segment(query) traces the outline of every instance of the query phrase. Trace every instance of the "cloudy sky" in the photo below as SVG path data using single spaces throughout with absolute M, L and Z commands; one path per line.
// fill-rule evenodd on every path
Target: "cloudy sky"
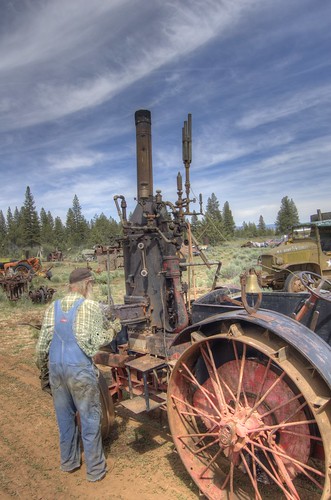
M 193 133 L 192 189 L 195 196 L 202 192 L 205 207 L 210 193 L 215 193 L 222 208 L 225 201 L 229 202 L 236 224 L 241 225 L 243 221 L 257 223 L 261 214 L 267 224 L 274 223 L 284 195 L 293 198 L 302 222 L 318 209 L 330 212 L 331 146 L 330 134 L 331 80 L 331 1 L 321 0 L 0 0 L 0 210 L 20 208 L 24 202 L 26 187 L 30 186 L 38 211 L 43 207 L 64 220 L 76 193 L 87 220 L 100 213 L 117 218 L 113 195 L 125 194 L 130 210 L 135 206 L 136 186 L 136 167 L 134 111 L 148 108 L 152 114 L 154 190 L 161 189 L 165 200 L 176 201 L 176 173 L 183 170 L 181 154 L 181 130 L 188 113 L 192 113 Z

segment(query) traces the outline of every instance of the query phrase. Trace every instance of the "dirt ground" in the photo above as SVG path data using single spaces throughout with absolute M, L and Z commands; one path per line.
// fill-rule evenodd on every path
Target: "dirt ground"
M 149 500 L 157 498 L 168 500 L 192 500 L 198 498 L 199 493 L 176 453 L 168 429 L 166 415 L 157 414 L 149 416 L 135 417 L 121 406 L 116 409 L 116 420 L 110 438 L 105 444 L 105 451 L 109 472 L 103 481 L 96 483 L 86 482 L 84 458 L 81 469 L 71 474 L 61 472 L 59 468 L 59 459 L 58 436 L 51 396 L 40 390 L 39 373 L 34 363 L 34 350 L 38 332 L 28 326 L 19 326 L 19 323 L 39 324 L 43 313 L 37 309 L 27 313 L 13 309 L 13 313 L 7 319 L 0 315 L 0 499 L 12 498 L 44 500 L 77 499 L 87 499 Z

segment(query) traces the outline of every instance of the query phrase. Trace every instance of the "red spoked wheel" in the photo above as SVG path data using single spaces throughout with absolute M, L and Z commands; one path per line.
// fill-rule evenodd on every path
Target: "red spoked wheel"
M 185 467 L 203 494 L 210 499 L 330 499 L 330 466 L 331 410 L 324 408 L 321 412 L 321 400 L 329 407 L 330 389 L 316 372 L 298 352 L 270 332 L 259 332 L 256 326 L 236 327 L 236 336 L 222 334 L 207 338 L 194 344 L 183 353 L 173 370 L 168 389 L 168 415 L 172 436 Z

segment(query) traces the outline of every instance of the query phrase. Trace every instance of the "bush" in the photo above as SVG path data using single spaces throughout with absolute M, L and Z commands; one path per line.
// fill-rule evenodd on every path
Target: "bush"
M 222 279 L 231 280 L 236 277 L 239 277 L 242 271 L 242 267 L 233 263 L 231 263 L 226 266 L 222 267 L 220 275 Z

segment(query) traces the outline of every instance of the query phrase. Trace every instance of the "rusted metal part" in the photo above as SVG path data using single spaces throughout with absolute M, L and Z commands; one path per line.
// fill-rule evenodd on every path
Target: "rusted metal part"
M 52 252 L 50 252 L 47 256 L 47 261 L 50 262 L 58 262 L 63 261 L 63 252 L 60 250 L 56 250 Z
M 330 498 L 330 482 L 329 469 L 331 461 L 329 441 L 331 437 L 331 396 L 329 387 L 321 377 L 314 372 L 314 368 L 301 358 L 295 357 L 296 349 L 274 335 L 266 336 L 263 328 L 245 322 L 238 337 L 231 337 L 224 333 L 195 342 L 180 358 L 174 368 L 168 387 L 168 415 L 171 432 L 178 452 L 185 466 L 201 491 L 211 500 L 223 498 L 263 498 L 266 486 L 270 497 L 276 498 L 280 495 L 293 500 L 300 498 L 300 476 L 304 478 L 304 486 L 315 490 L 321 499 Z M 321 447 L 325 456 L 325 463 L 321 466 L 309 460 L 316 452 L 321 454 Z M 320 400 L 321 393 L 325 395 L 324 406 Z
M 112 271 L 118 269 L 119 267 L 123 267 L 123 255 L 119 245 L 99 245 L 94 246 L 94 251 L 98 264 L 97 272 L 106 271 Z
M 325 380 L 331 389 L 331 347 L 324 342 L 318 335 L 314 335 L 310 329 L 292 319 L 277 312 L 268 310 L 266 311 L 260 310 L 258 315 L 250 315 L 245 311 L 239 309 L 237 310 L 213 316 L 204 320 L 185 329 L 182 333 L 177 336 L 172 345 L 173 347 L 182 341 L 187 342 L 191 332 L 197 330 L 208 336 L 212 336 L 223 328 L 227 328 L 228 324 L 238 321 L 241 324 L 251 324 L 260 327 L 275 334 L 281 339 L 285 340 L 290 345 L 297 347 L 299 342 L 300 352 L 320 374 Z
M 124 340 L 116 340 L 113 347 L 115 352 L 101 352 L 94 359 L 111 373 L 108 385 L 110 394 L 136 413 L 162 406 L 163 395 L 168 386 L 168 415 L 174 442 L 188 471 L 202 492 L 210 499 L 263 498 L 266 487 L 273 498 L 284 497 L 288 500 L 301 499 L 296 485 L 299 474 L 303 475 L 311 490 L 319 491 L 323 500 L 330 497 L 331 450 L 329 444 L 331 437 L 331 310 L 325 301 L 315 300 L 305 304 L 308 295 L 290 293 L 254 294 L 255 288 L 247 286 L 245 297 L 238 290 L 213 287 L 213 291 L 191 303 L 187 285 L 183 281 L 183 273 L 191 263 L 179 257 L 183 242 L 187 239 L 189 228 L 185 216 L 189 214 L 190 162 L 191 122 L 184 125 L 183 144 L 183 158 L 186 171 L 185 192 L 181 175 L 177 175 L 177 202 L 163 201 L 161 191 L 153 191 L 150 111 L 140 110 L 135 114 L 137 146 L 137 204 L 132 215 L 127 218 L 127 204 L 123 195 L 116 195 L 114 199 L 122 224 L 123 236 L 119 241 L 123 253 L 126 291 L 123 304 L 113 306 L 113 310 L 122 319 Z M 325 457 L 320 471 L 311 459 Z M 291 318 L 294 312 L 301 323 Z M 309 327 L 317 330 L 315 335 Z
M 47 269 L 43 268 L 40 259 L 36 257 L 31 257 L 31 258 L 20 260 L 15 260 L 3 263 L 0 263 L 0 275 L 7 277 L 10 277 L 16 275 L 20 275 L 28 277 L 31 280 L 34 275 L 45 277 L 50 280 L 52 276 L 51 270 L 52 266 L 48 267 Z
M 110 431 L 114 423 L 115 419 L 115 414 L 114 405 L 105 377 L 100 372 L 98 381 L 99 385 L 100 395 L 100 399 L 102 411 L 101 430 L 102 438 L 105 439 L 109 437 Z
M 55 289 L 46 287 L 47 286 L 41 286 L 39 289 L 35 290 L 30 290 L 28 295 L 33 303 L 39 303 L 43 304 L 48 302 L 52 300 L 53 296 L 56 291 Z
M 19 275 L 15 275 L 11 276 L 0 276 L 0 285 L 3 289 L 7 296 L 9 300 L 14 301 L 18 300 L 23 294 L 28 292 L 28 288 L 29 278 L 25 276 Z

